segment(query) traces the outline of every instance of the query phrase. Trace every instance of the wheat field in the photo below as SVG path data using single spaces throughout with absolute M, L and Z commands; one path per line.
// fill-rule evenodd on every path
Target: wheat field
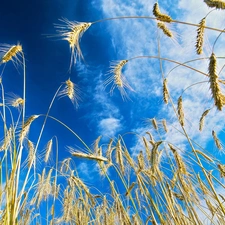
M 218 27 L 208 26 L 209 20 L 217 19 L 217 13 L 224 10 L 225 2 L 220 0 L 205 0 L 204 4 L 209 8 L 209 13 L 195 23 L 173 19 L 172 13 L 166 14 L 159 2 L 151 6 L 153 16 L 124 16 L 102 19 L 91 22 L 78 22 L 62 18 L 54 25 L 55 33 L 50 38 L 54 37 L 67 44 L 70 51 L 67 79 L 59 85 L 50 102 L 46 113 L 28 115 L 26 106 L 27 94 L 27 69 L 29 62 L 23 49 L 23 42 L 12 45 L 2 45 L 0 58 L 1 64 L 1 100 L 0 104 L 1 124 L 0 165 L 0 224 L 7 225 L 52 224 L 101 225 L 135 225 L 160 224 L 164 225 L 225 224 L 225 164 L 223 164 L 224 150 L 222 137 L 213 121 L 214 117 L 223 118 L 225 99 L 223 64 L 224 56 L 217 53 L 217 43 L 222 48 L 220 40 L 224 36 L 225 30 Z M 144 120 L 146 130 L 138 132 L 128 131 L 117 135 L 106 140 L 107 132 L 97 136 L 90 146 L 81 135 L 61 120 L 51 115 L 53 106 L 60 103 L 59 99 L 66 98 L 72 102 L 70 110 L 79 110 L 79 106 L 83 104 L 81 87 L 72 78 L 72 72 L 79 62 L 85 62 L 85 56 L 82 52 L 82 37 L 93 27 L 105 22 L 110 23 L 117 21 L 132 21 L 134 20 L 147 21 L 153 25 L 158 36 L 155 40 L 156 55 L 141 54 L 125 59 L 117 59 L 111 62 L 102 82 L 102 96 L 107 89 L 107 98 L 112 98 L 116 92 L 125 103 L 133 100 L 131 95 L 138 95 L 134 82 L 124 71 L 136 61 L 151 61 L 160 66 L 157 87 L 162 104 L 160 117 L 155 116 Z M 179 56 L 179 60 L 163 56 L 164 42 L 178 45 L 179 30 L 177 26 L 195 31 L 192 46 L 195 51 L 195 57 L 187 61 L 185 56 Z M 4 85 L 4 78 L 9 67 L 19 67 L 23 72 L 22 97 L 15 94 L 8 100 Z M 60 136 L 54 136 L 44 144 L 44 138 L 47 121 L 53 121 L 79 143 L 79 147 L 67 146 L 63 149 L 59 148 Z M 173 76 L 176 68 L 181 68 L 181 72 L 185 71 L 184 75 L 191 73 L 200 78 L 196 80 L 187 79 L 184 88 L 180 82 L 181 92 L 173 88 L 173 78 L 179 83 L 179 79 Z M 195 102 L 200 92 L 195 93 L 199 86 L 199 92 L 207 89 L 210 97 L 201 104 L 196 103 L 195 108 L 188 108 L 189 95 L 193 95 L 191 101 Z M 84 180 L 77 165 L 80 162 L 86 162 L 95 173 L 94 179 Z M 35 122 L 42 120 L 40 131 L 30 137 L 29 133 L 35 130 Z M 206 144 L 207 140 L 217 150 L 212 153 Z M 61 151 L 68 151 L 69 157 L 59 157 Z M 207 39 L 207 31 L 214 32 L 213 38 Z M 203 134 L 206 129 L 210 136 L 206 141 Z M 135 147 L 129 142 L 135 137 Z M 168 70 L 163 67 L 164 63 L 168 63 Z M 195 128 L 198 135 L 192 133 Z M 171 121 L 168 115 L 172 115 Z M 39 148 L 44 145 L 44 149 Z

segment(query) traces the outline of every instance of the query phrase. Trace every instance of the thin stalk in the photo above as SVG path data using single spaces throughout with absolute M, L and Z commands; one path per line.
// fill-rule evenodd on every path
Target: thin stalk
M 128 19 L 144 19 L 157 20 L 157 18 L 148 16 L 119 16 L 121 17 L 117 17 L 107 18 L 101 19 L 90 23 L 92 23 L 93 24 L 102 22 L 107 21 L 113 20 Z M 172 20 L 171 23 L 177 23 L 191 26 L 198 27 L 199 27 L 199 24 L 196 24 L 182 21 L 176 20 Z M 225 30 L 223 30 L 219 29 L 206 26 L 205 27 L 205 28 L 211 30 L 221 32 L 225 32 Z

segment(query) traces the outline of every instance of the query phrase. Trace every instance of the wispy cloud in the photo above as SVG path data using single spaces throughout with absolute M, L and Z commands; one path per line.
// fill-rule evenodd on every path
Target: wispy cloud
M 205 57 L 205 59 L 198 60 L 184 64 L 195 69 L 191 69 L 162 59 L 162 68 L 164 76 L 168 79 L 168 87 L 176 109 L 177 100 L 182 94 L 185 117 L 185 127 L 189 135 L 197 141 L 202 141 L 202 145 L 206 146 L 207 141 L 211 135 L 212 129 L 216 129 L 218 133 L 224 125 L 223 121 L 224 113 L 217 111 L 214 107 L 211 111 L 209 116 L 206 120 L 204 130 L 200 133 L 198 129 L 199 120 L 203 112 L 214 105 L 209 88 L 207 73 L 208 73 L 208 58 L 212 51 L 212 45 L 219 33 L 211 30 L 205 30 L 205 42 L 203 52 L 203 56 L 197 56 L 195 52 L 196 27 L 179 24 L 171 24 L 170 28 L 176 32 L 176 40 L 172 40 L 164 36 L 160 30 L 158 34 L 155 21 L 140 19 L 112 21 L 109 25 L 110 34 L 113 40 L 114 45 L 117 50 L 116 59 L 127 59 L 142 55 L 155 56 L 159 55 L 158 46 L 160 46 L 160 53 L 161 57 L 170 59 L 182 63 L 194 59 Z M 149 117 L 155 117 L 159 119 L 167 119 L 170 130 L 169 134 L 164 135 L 164 139 L 180 145 L 187 140 L 182 133 L 182 129 L 177 121 L 173 108 L 171 104 L 164 106 L 162 99 L 162 74 L 159 59 L 148 59 L 133 59 L 128 62 L 124 68 L 123 72 L 129 83 L 136 90 L 132 111 L 132 119 L 139 120 L 147 114 L 143 109 L 154 108 L 158 110 L 149 111 Z M 141 0 L 136 3 L 130 4 L 130 1 L 114 0 L 104 0 L 102 3 L 102 9 L 106 17 L 111 17 L 137 15 L 143 16 L 152 15 L 152 7 L 155 2 L 151 1 Z M 175 7 L 173 2 L 166 4 L 159 4 L 164 12 L 171 8 L 171 15 L 175 20 L 187 21 L 191 23 L 198 23 L 210 10 L 204 2 L 182 0 Z M 215 11 L 210 13 L 206 21 L 206 25 L 221 29 L 223 29 L 223 18 L 224 12 Z M 223 47 L 219 48 L 225 36 L 221 36 L 218 41 L 214 49 L 217 56 L 222 55 Z M 145 126 L 139 126 L 132 129 L 136 132 L 144 133 L 148 128 Z M 222 60 L 218 60 L 218 72 L 223 65 Z M 172 70 L 175 66 L 179 66 L 176 69 Z M 221 72 L 220 76 L 221 80 L 223 76 Z M 160 39 L 160 44 L 156 41 Z

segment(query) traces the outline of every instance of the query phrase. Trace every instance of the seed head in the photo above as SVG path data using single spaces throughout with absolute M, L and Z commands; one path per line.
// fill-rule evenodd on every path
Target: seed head
M 6 63 L 13 59 L 14 58 L 18 59 L 17 56 L 20 53 L 22 53 L 22 47 L 19 43 L 18 45 L 14 45 L 10 47 L 3 51 L 6 53 L 3 55 L 1 59 L 1 63 Z
M 218 80 L 218 76 L 216 70 L 217 65 L 217 61 L 216 57 L 214 53 L 211 54 L 208 70 L 209 72 L 209 79 L 210 87 L 212 94 L 213 100 L 214 98 L 214 103 L 217 108 L 217 109 L 221 111 L 223 106 L 225 102 L 225 97 L 222 93 L 220 89 L 219 83 Z
M 133 91 L 133 90 L 127 82 L 125 78 L 122 74 L 122 70 L 124 66 L 128 61 L 129 60 L 122 60 L 118 62 L 115 62 L 111 63 L 109 74 L 113 74 L 109 76 L 104 83 L 105 88 L 106 87 L 110 84 L 113 83 L 113 84 L 110 90 L 110 92 L 111 96 L 115 88 L 118 88 L 120 92 L 123 99 L 124 101 L 127 97 L 128 98 L 125 88 L 130 90 Z
M 204 0 L 205 3 L 210 7 L 215 7 L 217 9 L 225 9 L 225 2 L 221 0 Z
M 76 58 L 83 58 L 79 43 L 81 38 L 83 34 L 92 24 L 93 23 L 77 22 L 70 21 L 66 19 L 64 19 L 59 20 L 65 24 L 61 25 L 56 25 L 56 27 L 61 37 L 62 35 L 63 39 L 64 40 L 68 41 L 71 51 L 71 56 L 70 67 L 69 69 L 71 70 L 72 65 L 76 63 Z
M 166 36 L 170 37 L 171 39 L 173 36 L 172 32 L 168 29 L 168 27 L 162 22 L 158 22 L 157 24 L 158 28 L 160 28 Z
M 155 3 L 153 7 L 153 14 L 156 18 L 156 19 L 161 21 L 164 22 L 168 22 L 168 23 L 172 22 L 172 18 L 168 15 L 161 13 L 159 7 L 158 3 Z
M 181 125 L 184 126 L 184 116 L 183 107 L 182 100 L 182 96 L 180 96 L 178 100 L 178 114 L 179 120 Z
M 65 82 L 65 87 L 59 92 L 59 96 L 61 97 L 65 97 L 65 96 L 69 97 L 69 98 L 76 107 L 77 109 L 79 105 L 79 101 L 81 101 L 81 96 L 80 98 L 81 92 L 78 86 L 69 79 Z
M 204 37 L 204 33 L 206 21 L 206 18 L 204 18 L 200 21 L 199 26 L 197 30 L 196 44 L 195 45 L 197 54 L 200 54 L 198 55 L 202 54 L 203 47 Z

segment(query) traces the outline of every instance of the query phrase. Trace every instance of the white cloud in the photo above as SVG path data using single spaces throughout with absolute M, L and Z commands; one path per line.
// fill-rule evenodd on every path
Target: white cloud
M 120 130 L 122 125 L 120 124 L 120 120 L 112 117 L 107 118 L 103 119 L 102 119 L 99 124 L 100 133 L 104 135 L 105 136 L 110 137 L 114 137 L 116 133 Z
M 203 112 L 214 105 L 209 88 L 208 77 L 197 71 L 208 74 L 208 59 L 203 59 L 194 62 L 186 63 L 186 65 L 195 68 L 192 70 L 181 65 L 169 73 L 177 64 L 171 63 L 166 60 L 162 61 L 162 66 L 164 75 L 168 80 L 168 87 L 176 108 L 177 100 L 182 93 L 183 99 L 184 110 L 186 121 L 186 129 L 191 138 L 195 138 L 195 141 L 202 143 L 203 148 L 207 144 L 206 140 L 210 139 L 212 128 L 218 132 L 223 128 L 224 124 L 223 120 L 224 112 L 218 112 L 214 107 L 208 116 L 205 120 L 205 127 L 201 134 L 198 130 L 199 120 Z M 167 119 L 170 130 L 169 134 L 164 136 L 165 139 L 178 145 L 182 145 L 188 140 L 181 132 L 183 131 L 178 123 L 171 105 L 165 106 L 162 101 L 162 76 L 160 70 L 159 60 L 155 59 L 132 59 L 124 67 L 123 73 L 130 84 L 136 91 L 132 115 L 138 115 L 133 119 L 140 119 L 144 112 L 143 109 L 152 108 L 153 103 L 157 109 L 156 114 L 149 112 L 150 115 L 159 119 Z M 109 23 L 110 33 L 117 52 L 114 59 L 128 59 L 133 57 L 143 55 L 158 56 L 156 21 L 144 19 L 124 19 Z M 177 33 L 177 40 L 173 41 L 159 32 L 161 57 L 171 59 L 182 63 L 194 59 L 210 56 L 214 41 L 220 33 L 212 30 L 205 30 L 204 56 L 197 56 L 195 52 L 196 31 L 197 27 L 180 24 L 171 24 L 171 28 Z M 168 11 L 172 17 L 177 20 L 186 21 L 193 23 L 198 23 L 210 10 L 203 1 L 193 1 L 182 0 L 176 5 L 171 1 L 161 2 L 160 7 L 163 12 Z M 128 16 L 135 15 L 145 16 L 152 15 L 152 7 L 155 1 L 143 0 L 139 0 L 132 4 L 128 1 L 116 0 L 104 0 L 102 3 L 102 9 L 106 17 Z M 224 11 L 217 10 L 208 15 L 206 21 L 206 25 L 221 29 L 223 29 L 224 19 Z M 222 56 L 224 51 L 222 45 L 225 35 L 221 35 L 214 49 L 217 56 Z M 133 131 L 144 133 L 146 130 L 146 126 L 137 126 Z M 218 71 L 222 68 L 224 61 L 218 59 Z M 159 99 L 158 102 L 151 102 L 153 98 Z M 221 72 L 220 78 L 225 77 Z M 205 83 L 196 83 L 205 81 Z

